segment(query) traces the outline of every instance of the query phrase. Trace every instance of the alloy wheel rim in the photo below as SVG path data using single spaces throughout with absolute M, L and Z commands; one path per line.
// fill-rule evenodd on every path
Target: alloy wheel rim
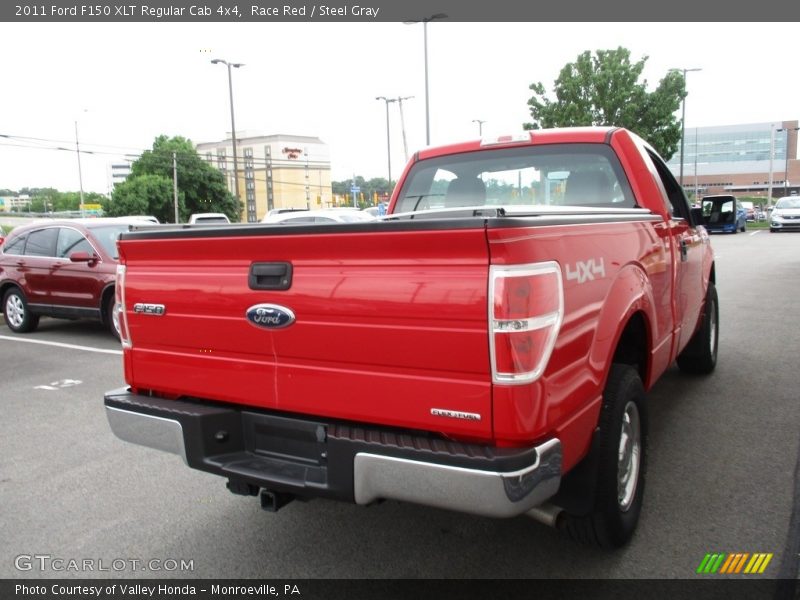
M 715 354 L 716 344 L 716 337 L 717 333 L 716 326 L 716 316 L 715 307 L 712 300 L 711 306 L 709 307 L 710 313 L 710 333 L 709 338 L 710 348 L 710 352 L 712 356 Z
M 625 512 L 632 506 L 638 484 L 641 461 L 641 426 L 638 408 L 634 402 L 628 401 L 623 414 L 618 453 L 618 503 L 621 510 Z
M 6 305 L 6 315 L 11 325 L 15 327 L 20 327 L 24 321 L 25 315 L 25 310 L 21 298 L 13 293 L 7 300 Z
M 120 321 L 119 311 L 118 313 L 117 306 L 118 306 L 115 302 L 112 307 L 111 312 L 112 323 L 115 330 L 118 336 L 122 335 L 121 334 Z

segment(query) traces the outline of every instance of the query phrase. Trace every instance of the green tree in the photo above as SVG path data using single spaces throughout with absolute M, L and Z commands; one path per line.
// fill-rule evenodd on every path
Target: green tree
M 156 216 L 163 222 L 174 222 L 173 177 L 173 153 L 176 158 L 180 220 L 185 222 L 190 214 L 201 212 L 223 212 L 234 222 L 241 220 L 242 204 L 228 191 L 223 174 L 200 157 L 191 141 L 180 136 L 169 138 L 163 135 L 155 139 L 152 150 L 145 151 L 139 159 L 132 164 L 131 173 L 126 181 L 116 187 L 112 195 L 112 201 L 106 204 L 109 215 L 144 214 Z M 150 177 L 145 183 L 133 185 L 135 181 L 143 177 Z M 120 207 L 114 206 L 118 199 L 123 203 Z M 164 187 L 165 180 L 169 189 Z M 148 204 L 141 204 L 144 199 Z
M 355 185 L 360 188 L 359 197 L 359 204 L 362 208 L 374 205 L 374 194 L 378 194 L 379 201 L 384 194 L 390 195 L 394 186 L 386 178 L 373 178 L 367 181 L 363 176 L 356 176 L 355 179 Z M 354 180 L 352 178 L 342 181 L 333 181 L 331 185 L 333 194 L 344 196 L 350 196 L 352 187 Z
M 528 101 L 533 122 L 523 124 L 525 129 L 601 125 L 625 127 L 649 142 L 665 160 L 669 160 L 680 144 L 681 124 L 675 115 L 686 95 L 684 79 L 679 71 L 669 70 L 652 93 L 647 91 L 647 80 L 640 80 L 648 56 L 632 64 L 629 50 L 620 47 L 615 50 L 599 50 L 593 55 L 589 50 L 580 54 L 575 62 L 565 65 L 554 83 L 555 100 L 548 99 L 542 82 L 529 85 L 534 94 Z
M 174 222 L 174 208 L 173 185 L 172 180 L 161 175 L 143 174 L 135 177 L 131 177 L 116 186 L 112 194 L 112 201 L 104 203 L 104 213 L 109 216 L 150 215 L 155 216 L 162 222 Z M 179 214 L 186 214 L 182 193 L 179 192 Z

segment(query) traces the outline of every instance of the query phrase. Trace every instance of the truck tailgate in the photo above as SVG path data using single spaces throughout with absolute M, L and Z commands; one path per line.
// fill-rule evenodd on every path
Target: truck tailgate
M 234 227 L 227 229 L 127 233 L 119 243 L 124 273 L 124 304 L 131 344 L 126 353 L 126 380 L 136 389 L 229 402 L 266 409 L 436 431 L 485 439 L 491 438 L 491 385 L 487 325 L 488 250 L 485 231 L 482 226 L 458 229 L 418 228 L 389 223 L 364 226 L 270 227 Z M 292 266 L 290 286 L 284 290 L 250 289 L 251 266 L 287 264 Z M 296 320 L 291 325 L 275 329 L 258 326 L 246 318 L 249 309 L 263 303 L 291 310 Z

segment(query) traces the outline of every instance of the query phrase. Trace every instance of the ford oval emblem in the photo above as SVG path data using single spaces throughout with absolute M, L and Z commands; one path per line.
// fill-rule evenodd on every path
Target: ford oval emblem
M 279 329 L 287 327 L 295 322 L 295 316 L 292 310 L 282 306 L 271 304 L 258 304 L 247 309 L 246 314 L 247 320 L 253 325 L 257 327 L 269 329 Z

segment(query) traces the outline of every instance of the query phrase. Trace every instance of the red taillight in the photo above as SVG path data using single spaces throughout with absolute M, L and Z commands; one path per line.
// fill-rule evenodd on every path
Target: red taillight
M 118 321 L 121 342 L 124 348 L 128 348 L 132 347 L 127 320 L 125 302 L 125 289 L 124 291 L 125 282 L 126 266 L 118 264 L 116 272 L 115 295 L 115 305 L 114 307 L 115 317 Z
M 539 378 L 546 366 L 553 349 L 563 317 L 563 287 L 560 267 L 554 262 L 527 265 L 505 266 L 491 266 L 490 271 L 490 305 L 489 310 L 490 350 L 494 383 L 514 384 L 529 383 Z

